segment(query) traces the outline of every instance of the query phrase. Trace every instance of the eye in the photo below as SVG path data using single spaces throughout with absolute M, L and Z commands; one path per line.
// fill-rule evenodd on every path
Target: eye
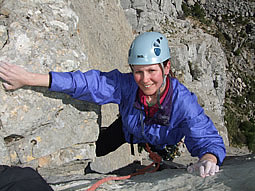
M 141 71 L 134 71 L 135 74 L 141 74 L 143 72 Z

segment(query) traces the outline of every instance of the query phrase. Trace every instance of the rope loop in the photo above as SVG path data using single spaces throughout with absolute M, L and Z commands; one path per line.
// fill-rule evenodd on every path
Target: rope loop
M 149 156 L 153 161 L 154 163 L 159 164 L 162 162 L 162 157 L 156 153 L 151 151 L 150 147 L 149 146 L 147 142 L 146 144 L 146 151 L 149 152 Z
M 131 174 L 126 176 L 119 177 L 115 177 L 111 176 L 112 177 L 106 177 L 100 180 L 91 186 L 87 191 L 94 191 L 102 184 L 108 181 L 113 180 L 123 180 L 128 179 L 134 176 L 139 175 L 143 175 L 141 174 L 156 172 L 159 168 L 162 161 L 161 155 L 160 157 L 157 153 L 151 151 L 150 147 L 149 146 L 147 142 L 146 144 L 146 151 L 149 152 L 149 157 L 154 161 L 151 164 L 142 169 L 137 170 L 137 172 Z M 149 171 L 146 171 L 150 168 L 155 164 L 157 166 L 153 169 Z

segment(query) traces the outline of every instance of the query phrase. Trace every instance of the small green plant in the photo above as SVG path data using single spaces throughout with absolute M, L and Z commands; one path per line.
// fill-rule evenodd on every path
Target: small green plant
M 186 5 L 188 4 L 182 3 L 182 8 L 184 15 L 184 17 L 187 17 L 192 15 L 191 12 L 191 8 L 190 8 Z
M 235 23 L 238 24 L 243 25 L 247 25 L 248 23 L 248 19 L 244 18 L 240 15 L 240 16 L 235 19 Z
M 243 102 L 244 104 L 244 97 L 242 96 L 237 96 L 233 98 L 234 103 L 238 106 L 240 106 Z
M 236 112 L 235 112 L 231 109 L 232 107 L 229 103 L 225 103 L 225 109 L 226 107 L 224 118 L 225 123 L 226 121 L 226 125 L 228 128 L 228 134 L 229 140 L 231 145 L 240 145 L 241 140 L 240 142 L 238 138 L 239 137 L 241 136 L 238 136 L 238 127 L 240 123 L 240 121 L 238 117 L 236 116 Z
M 245 121 L 241 123 L 240 122 L 239 128 L 243 135 L 245 135 L 246 139 L 246 141 L 245 141 L 248 147 L 248 149 L 254 152 L 255 152 L 255 127 L 254 123 L 253 123 L 249 121 Z
M 201 7 L 199 3 L 196 2 L 194 5 L 195 6 L 187 6 L 187 4 L 183 3 L 182 5 L 182 9 L 185 17 L 191 16 L 198 19 L 201 23 L 208 25 L 212 24 L 211 23 L 211 21 L 207 19 L 206 20 L 206 15 L 205 10 Z
M 235 52 L 234 50 L 234 54 L 235 56 L 239 56 L 241 53 L 241 49 L 239 47 Z
M 206 16 L 205 12 L 197 2 L 196 2 L 194 6 L 192 8 L 192 15 L 197 18 L 203 23 L 205 23 L 205 16 Z
M 250 90 L 252 91 L 248 92 L 246 96 L 247 100 L 251 101 L 251 102 L 255 103 L 255 91 L 254 90 Z

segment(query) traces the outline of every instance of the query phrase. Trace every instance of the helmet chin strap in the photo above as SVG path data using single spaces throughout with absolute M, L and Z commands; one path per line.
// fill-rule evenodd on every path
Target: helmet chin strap
M 165 86 L 166 82 L 166 77 L 167 77 L 164 72 L 164 67 L 163 63 L 160 63 L 162 69 L 163 81 L 160 87 L 157 91 L 157 103 L 160 109 L 161 106 L 160 101 L 160 92 L 161 94 L 160 89 Z
M 163 87 L 166 83 L 166 76 L 164 72 L 165 71 L 163 62 L 161 63 L 160 64 L 162 69 L 163 81 L 163 82 L 160 88 L 159 89 Z

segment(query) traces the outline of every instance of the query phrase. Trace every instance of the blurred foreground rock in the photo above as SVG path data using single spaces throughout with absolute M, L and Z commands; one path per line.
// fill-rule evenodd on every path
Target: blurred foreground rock
M 133 190 L 148 191 L 146 190 L 157 191 L 172 190 L 179 191 L 188 190 L 192 191 L 203 190 L 207 191 L 212 190 L 239 191 L 250 191 L 255 189 L 254 181 L 255 177 L 254 170 L 255 172 L 255 156 L 250 154 L 240 155 L 240 153 L 234 153 L 237 154 L 228 156 L 220 170 L 220 172 L 215 175 L 210 177 L 202 178 L 195 174 L 190 174 L 184 169 L 166 169 L 153 173 L 149 173 L 142 175 L 135 176 L 130 179 L 117 181 L 110 181 L 103 184 L 97 190 L 119 190 L 128 191 Z M 55 191 L 66 190 L 70 190 L 81 191 L 87 189 L 99 180 L 105 177 L 125 175 L 136 168 L 142 167 L 137 164 L 132 164 L 134 165 L 122 169 L 118 172 L 119 174 L 102 175 L 98 174 L 89 174 L 85 176 L 77 176 L 63 177 L 63 179 L 58 181 L 52 177 L 48 179 Z M 188 162 L 194 159 L 185 156 L 183 164 L 189 164 Z

